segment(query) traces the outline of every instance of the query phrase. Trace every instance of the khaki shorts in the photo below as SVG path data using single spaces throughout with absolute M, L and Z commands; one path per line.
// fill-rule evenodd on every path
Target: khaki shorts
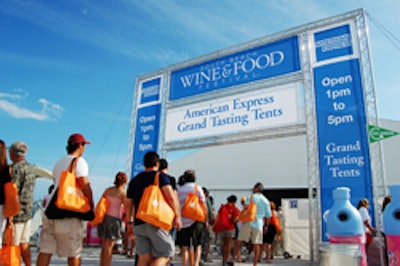
M 39 245 L 40 253 L 50 254 L 57 253 L 59 257 L 63 257 L 78 258 L 81 256 L 81 252 L 83 248 L 83 239 L 85 235 L 86 231 L 86 222 L 76 218 L 57 219 L 51 220 L 45 216 L 43 217 L 42 230 Z
M 27 220 L 29 221 L 18 223 L 13 223 L 13 245 L 19 246 L 22 243 L 29 243 L 31 232 L 31 220 Z
M 263 236 L 262 231 L 259 230 L 250 226 L 248 223 L 244 223 L 241 228 L 238 235 L 238 239 L 239 241 L 250 242 L 250 240 L 252 244 L 263 244 Z
M 225 230 L 220 232 L 220 237 L 223 238 L 234 238 L 235 236 L 235 229 L 231 230 Z

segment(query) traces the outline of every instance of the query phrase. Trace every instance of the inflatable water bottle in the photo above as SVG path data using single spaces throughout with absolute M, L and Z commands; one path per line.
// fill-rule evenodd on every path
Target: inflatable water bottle
M 337 187 L 333 192 L 334 205 L 332 207 L 327 213 L 325 217 L 329 242 L 336 244 L 355 244 L 359 245 L 359 250 L 361 251 L 360 266 L 367 266 L 367 261 L 365 245 L 365 234 L 363 222 L 360 213 L 350 202 L 350 189 L 346 187 Z
M 383 216 L 383 228 L 386 235 L 387 248 L 389 264 L 391 266 L 396 266 L 400 265 L 400 185 L 390 186 L 389 190 L 392 200 L 387 206 L 384 211 Z

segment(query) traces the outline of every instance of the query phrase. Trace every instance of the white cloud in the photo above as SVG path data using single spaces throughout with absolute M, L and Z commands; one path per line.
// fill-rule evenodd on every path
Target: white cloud
M 16 118 L 28 118 L 42 121 L 43 120 L 47 120 L 47 116 L 42 114 L 33 112 L 25 108 L 17 106 L 17 105 L 11 102 L 4 100 L 0 100 L 0 109 L 1 109 L 12 116 Z
M 55 118 L 60 118 L 64 110 L 59 104 L 56 104 L 49 101 L 43 98 L 40 98 L 38 102 L 42 104 L 42 113 L 46 115 L 46 116 L 50 116 L 54 115 Z
M 15 100 L 24 98 L 28 96 L 27 92 L 20 89 L 15 90 L 16 93 L 13 94 L 0 92 L 0 98 L 6 98 Z
M 51 102 L 43 98 L 39 99 L 38 102 L 41 106 L 40 110 L 38 111 L 31 110 L 23 106 L 23 100 L 28 99 L 29 93 L 21 89 L 17 89 L 14 94 L 0 92 L 0 110 L 1 110 L 15 118 L 22 119 L 32 119 L 42 121 L 57 121 L 61 116 L 64 110 L 60 105 Z

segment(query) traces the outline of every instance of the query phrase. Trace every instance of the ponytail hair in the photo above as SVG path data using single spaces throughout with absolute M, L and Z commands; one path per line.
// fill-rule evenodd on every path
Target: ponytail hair
M 117 187 L 126 183 L 127 181 L 127 177 L 125 173 L 123 172 L 118 172 L 115 177 L 115 179 L 114 183 L 116 187 Z

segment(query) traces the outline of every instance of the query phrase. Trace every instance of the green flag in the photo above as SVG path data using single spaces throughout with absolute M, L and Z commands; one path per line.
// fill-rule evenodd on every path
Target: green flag
M 399 135 L 399 132 L 392 131 L 384 128 L 379 127 L 372 125 L 368 125 L 369 139 L 370 143 L 376 142 L 384 139 L 398 135 Z

